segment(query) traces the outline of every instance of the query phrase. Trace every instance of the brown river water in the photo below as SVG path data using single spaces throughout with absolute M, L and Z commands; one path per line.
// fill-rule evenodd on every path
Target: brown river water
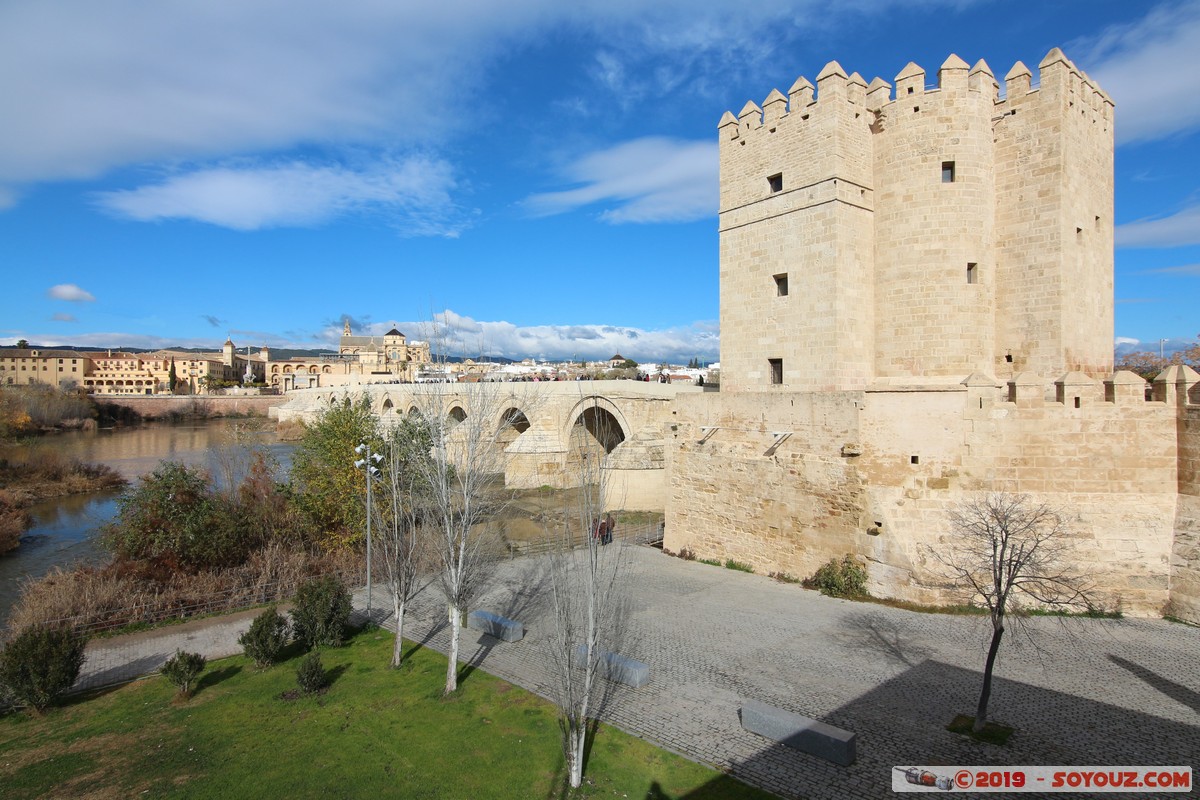
M 279 442 L 271 424 L 261 420 L 217 420 L 199 423 L 155 424 L 140 427 L 54 434 L 39 437 L 32 444 L 0 446 L 0 458 L 23 459 L 32 447 L 52 450 L 65 457 L 112 466 L 133 484 L 139 477 L 153 471 L 163 459 L 206 467 L 219 483 L 225 480 L 231 460 L 223 454 L 238 437 L 271 450 L 283 470 L 289 467 L 292 444 Z M 102 562 L 108 558 L 95 539 L 98 529 L 114 517 L 120 492 L 105 492 L 52 499 L 29 508 L 35 523 L 15 550 L 0 556 L 0 631 L 4 626 L 24 580 L 44 575 L 55 566 L 67 567 L 78 564 Z

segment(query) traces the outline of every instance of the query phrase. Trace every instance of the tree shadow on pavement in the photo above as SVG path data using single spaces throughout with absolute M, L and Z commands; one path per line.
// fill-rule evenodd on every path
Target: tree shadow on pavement
M 1132 673 L 1143 681 L 1163 694 L 1183 704 L 1200 713 L 1200 693 L 1172 681 L 1138 664 L 1109 653 L 1108 660 Z
M 944 730 L 953 715 L 974 709 L 982 679 L 981 671 L 927 659 L 876 686 L 863 686 L 862 694 L 823 715 L 783 694 L 753 698 L 858 734 L 856 762 L 846 768 L 746 732 L 737 723 L 738 708 L 726 708 L 729 725 L 722 732 L 732 748 L 757 751 L 753 756 L 736 761 L 725 768 L 729 775 L 784 797 L 811 800 L 892 797 L 891 776 L 894 767 L 923 765 L 1132 764 L 1159 765 L 1190 765 L 1200 750 L 1200 725 L 997 676 L 993 686 L 991 718 L 1017 729 L 1005 746 L 981 743 Z M 1113 667 L 1103 668 L 1106 659 L 1191 709 L 1197 707 L 1198 694 L 1140 666 L 1097 651 L 1094 684 L 1079 690 L 1093 692 L 1096 686 L 1121 686 L 1121 672 Z M 884 628 L 880 640 L 871 629 L 867 638 L 887 650 L 896 644 Z M 702 800 L 711 784 L 672 800 Z M 894 658 L 912 657 L 902 646 Z

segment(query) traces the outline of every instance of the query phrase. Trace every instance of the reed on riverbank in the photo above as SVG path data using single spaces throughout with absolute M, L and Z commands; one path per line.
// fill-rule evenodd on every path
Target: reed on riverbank
M 54 451 L 34 451 L 23 461 L 0 460 L 0 555 L 17 547 L 20 537 L 29 526 L 29 516 L 25 509 L 34 503 L 50 498 L 119 488 L 127 483 L 117 471 L 105 465 L 88 464 L 64 458 Z
M 146 562 L 117 560 L 101 567 L 80 567 L 68 571 L 57 568 L 39 579 L 26 582 L 9 620 L 10 633 L 38 624 L 65 624 L 94 633 L 252 607 L 290 598 L 303 581 L 317 575 L 335 574 L 350 585 L 363 581 L 363 555 L 349 550 L 328 552 L 275 542 L 251 553 L 243 563 L 232 567 L 194 572 L 170 571 Z
M 10 439 L 47 430 L 83 428 L 94 426 L 97 414 L 95 406 L 90 397 L 77 389 L 62 389 L 41 385 L 7 386 L 0 389 L 0 439 Z

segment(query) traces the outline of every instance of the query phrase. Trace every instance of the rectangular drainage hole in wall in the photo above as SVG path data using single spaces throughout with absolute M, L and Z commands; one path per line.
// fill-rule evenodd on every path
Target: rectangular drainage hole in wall
M 919 464 L 919 455 L 910 455 L 910 464 L 916 465 Z

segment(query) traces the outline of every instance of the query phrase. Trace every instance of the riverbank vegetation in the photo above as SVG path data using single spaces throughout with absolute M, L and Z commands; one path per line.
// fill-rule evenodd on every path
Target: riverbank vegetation
M 23 460 L 0 459 L 0 555 L 15 548 L 30 522 L 26 509 L 34 503 L 54 497 L 116 489 L 127 483 L 116 471 L 107 466 L 88 464 L 64 458 L 52 451 L 38 449 L 33 451 Z
M 335 575 L 347 582 L 359 582 L 365 565 L 362 553 L 363 498 L 353 483 L 321 484 L 322 475 L 353 469 L 353 446 L 365 437 L 377 436 L 377 420 L 356 405 L 334 407 L 304 435 L 297 461 L 305 467 L 291 480 L 280 480 L 278 465 L 255 433 L 253 423 L 233 426 L 227 443 L 212 453 L 216 476 L 196 467 L 168 461 L 138 480 L 119 500 L 117 517 L 101 530 L 100 542 L 111 555 L 107 564 L 54 571 L 25 585 L 8 621 L 11 632 L 42 624 L 70 624 L 96 633 L 270 603 L 290 597 L 304 580 L 316 575 Z
M 95 427 L 97 414 L 96 406 L 87 394 L 78 390 L 66 390 L 44 385 L 0 387 L 0 439 L 12 439 L 49 430 L 73 429 Z

